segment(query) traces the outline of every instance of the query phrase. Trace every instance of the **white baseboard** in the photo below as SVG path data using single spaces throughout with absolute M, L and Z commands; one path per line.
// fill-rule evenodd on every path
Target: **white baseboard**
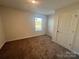
M 3 47 L 6 42 L 5 40 L 0 46 L 0 49 Z
M 7 42 L 12 41 L 18 40 L 26 38 L 34 37 L 42 35 L 45 35 L 43 34 L 37 34 L 39 35 L 34 35 L 25 37 L 21 37 L 8 40 L 7 41 Z

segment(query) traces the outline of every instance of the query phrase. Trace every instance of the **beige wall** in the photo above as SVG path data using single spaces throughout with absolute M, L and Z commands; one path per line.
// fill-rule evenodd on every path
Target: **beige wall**
M 51 39 L 55 41 L 56 39 L 56 35 L 58 22 L 58 19 L 56 14 L 52 14 L 54 15 L 49 15 L 48 20 L 48 30 L 47 34 L 53 38 Z
M 5 30 L 6 38 L 8 41 L 12 41 L 13 40 L 26 38 L 40 35 L 44 35 L 46 32 L 45 28 L 46 30 L 46 16 L 32 13 L 33 12 L 26 11 L 28 12 L 16 9 L 6 8 L 1 7 L 2 12 L 1 10 L 2 14 L 1 12 L 3 19 L 3 23 Z M 43 31 L 37 32 L 35 32 L 34 27 L 34 18 L 35 16 L 40 17 L 44 18 L 43 19 Z
M 52 36 L 54 27 L 54 22 L 53 15 L 49 15 L 48 18 L 48 35 L 51 36 Z
M 5 37 L 4 31 L 2 23 L 1 13 L 0 16 L 0 50 L 1 48 L 4 44 L 6 42 Z

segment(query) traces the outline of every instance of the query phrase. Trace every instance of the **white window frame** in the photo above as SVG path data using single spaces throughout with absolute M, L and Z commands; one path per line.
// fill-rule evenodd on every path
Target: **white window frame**
M 43 21 L 43 19 L 39 17 L 35 17 L 35 31 L 42 31 L 43 29 L 43 24 L 42 26 Z M 40 21 L 41 25 L 38 26 L 41 26 L 40 28 L 37 26 L 36 21 Z M 38 28 L 39 28 L 39 29 L 38 30 Z

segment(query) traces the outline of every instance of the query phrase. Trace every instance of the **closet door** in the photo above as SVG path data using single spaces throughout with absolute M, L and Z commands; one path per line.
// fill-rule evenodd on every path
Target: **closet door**
M 73 51 L 74 51 L 79 54 L 79 14 L 79 10 L 77 10 L 75 15 L 75 19 L 77 19 L 78 21 L 77 20 L 77 25 L 76 29 L 75 36 L 73 43 Z
M 66 48 L 71 49 L 74 38 L 76 27 L 77 20 L 73 19 L 73 12 L 67 12 L 63 13 L 59 15 L 58 24 L 57 37 L 57 41 L 58 43 Z
M 79 54 L 79 23 L 78 26 L 75 38 L 73 45 L 73 51 L 74 51 Z

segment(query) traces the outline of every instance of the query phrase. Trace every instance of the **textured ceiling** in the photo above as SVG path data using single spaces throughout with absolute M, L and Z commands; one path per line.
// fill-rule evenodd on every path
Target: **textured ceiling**
M 35 5 L 30 2 L 30 0 L 0 0 L 0 5 L 6 6 L 9 7 L 21 9 L 25 10 L 29 10 L 35 12 L 47 15 L 54 13 L 54 10 L 56 10 L 60 8 L 64 7 L 71 4 L 78 2 L 79 0 L 38 0 L 39 2 L 39 4 L 35 4 Z

